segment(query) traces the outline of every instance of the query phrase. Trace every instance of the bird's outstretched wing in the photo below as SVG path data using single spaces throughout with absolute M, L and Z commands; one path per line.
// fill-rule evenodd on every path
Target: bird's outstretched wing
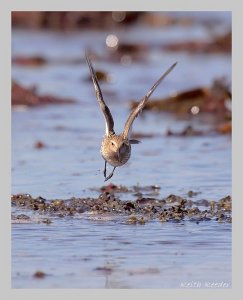
M 149 98 L 157 87 L 166 76 L 173 70 L 177 63 L 176 61 L 165 73 L 164 73 L 152 87 L 145 96 L 139 103 L 135 109 L 131 112 L 125 124 L 124 128 L 123 135 L 125 139 L 129 139 L 130 137 L 131 130 L 132 124 L 137 116 L 139 115 L 144 107 Z
M 106 127 L 106 135 L 109 135 L 111 132 L 113 135 L 114 131 L 114 123 L 113 118 L 109 109 L 105 102 L 104 102 L 101 90 L 95 73 L 87 50 L 86 49 L 85 54 L 86 60 L 90 70 L 91 76 L 94 86 L 96 94 L 97 100 L 99 104 L 104 115 Z

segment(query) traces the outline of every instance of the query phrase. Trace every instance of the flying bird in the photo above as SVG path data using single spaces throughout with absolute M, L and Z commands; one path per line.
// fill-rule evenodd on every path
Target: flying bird
M 95 90 L 97 100 L 103 113 L 105 121 L 105 135 L 102 141 L 100 150 L 101 154 L 105 161 L 104 172 L 105 181 L 109 180 L 113 175 L 116 168 L 125 164 L 129 159 L 131 155 L 131 144 L 137 144 L 141 142 L 130 138 L 131 134 L 132 125 L 135 119 L 141 112 L 149 98 L 157 87 L 168 74 L 173 70 L 177 63 L 177 62 L 172 65 L 158 80 L 132 111 L 129 116 L 125 124 L 123 132 L 119 135 L 115 134 L 114 127 L 114 121 L 111 113 L 103 98 L 103 97 L 97 78 L 87 51 L 85 53 L 87 64 L 88 64 Z M 107 177 L 107 163 L 114 167 L 112 171 Z

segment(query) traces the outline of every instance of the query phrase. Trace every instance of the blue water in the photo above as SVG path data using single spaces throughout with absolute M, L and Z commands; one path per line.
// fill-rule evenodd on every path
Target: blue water
M 27 212 L 31 217 L 31 223 L 12 224 L 12 287 L 17 288 L 180 288 L 182 284 L 198 281 L 204 287 L 207 282 L 224 282 L 231 286 L 231 225 L 212 222 L 193 223 L 185 222 L 181 224 L 149 222 L 144 225 L 127 225 L 122 217 L 111 216 L 99 217 L 87 214 L 77 217 L 61 219 L 55 218 L 49 226 L 37 222 L 42 216 Z M 12 78 L 26 87 L 35 85 L 39 93 L 74 98 L 78 103 L 70 105 L 52 105 L 35 108 L 17 107 L 12 110 L 12 193 L 30 193 L 33 197 L 41 196 L 48 199 L 90 196 L 97 196 L 98 192 L 94 188 L 98 188 L 104 184 L 102 171 L 104 162 L 99 153 L 100 142 L 104 133 L 104 121 L 96 100 L 92 85 L 87 79 L 89 72 L 85 61 L 76 64 L 68 63 L 68 59 L 83 59 L 85 42 L 90 43 L 94 51 L 103 56 L 106 52 L 104 41 L 109 31 L 68 33 L 46 32 L 32 32 L 17 30 L 12 33 L 12 55 L 41 55 L 50 60 L 49 64 L 36 68 L 13 65 Z M 192 118 L 180 119 L 168 114 L 145 113 L 134 122 L 134 132 L 156 133 L 155 137 L 142 140 L 141 144 L 133 146 L 131 159 L 125 166 L 117 169 L 111 182 L 128 186 L 138 185 L 157 185 L 161 187 L 158 198 L 174 194 L 185 196 L 190 189 L 199 193 L 194 199 L 217 200 L 231 194 L 231 137 L 227 135 L 179 138 L 166 136 L 167 129 L 181 130 L 190 123 L 199 128 L 210 129 L 210 123 Z M 206 39 L 210 32 L 200 23 L 191 27 L 166 27 L 162 29 L 136 26 L 130 31 L 115 31 L 121 41 L 145 41 L 154 45 L 147 54 L 146 60 L 134 61 L 128 66 L 103 60 L 94 61 L 94 67 L 108 72 L 113 78 L 112 83 L 101 83 L 103 94 L 112 111 L 117 132 L 121 131 L 129 112 L 129 101 L 141 99 L 165 69 L 175 61 L 179 62 L 177 67 L 156 91 L 153 98 L 163 97 L 188 88 L 211 85 L 213 78 L 224 76 L 231 79 L 231 56 L 222 54 L 206 55 L 164 52 L 158 47 L 168 41 L 195 37 Z M 48 275 L 43 279 L 34 279 L 33 274 L 40 269 Z M 42 149 L 35 149 L 34 144 L 40 140 L 47 146 Z M 13 214 L 24 213 L 13 207 Z M 227 14 L 223 18 L 225 24 L 230 20 Z

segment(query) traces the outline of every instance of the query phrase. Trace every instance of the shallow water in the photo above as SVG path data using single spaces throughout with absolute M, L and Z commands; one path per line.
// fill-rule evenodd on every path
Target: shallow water
M 12 225 L 12 287 L 17 288 L 177 288 L 191 282 L 200 282 L 203 288 L 207 282 L 224 282 L 231 286 L 231 225 L 213 222 L 202 222 L 198 224 L 191 222 L 162 224 L 154 221 L 141 225 L 127 225 L 121 217 L 114 217 L 107 221 L 95 220 L 87 214 L 79 218 L 54 219 L 50 225 L 34 223 Z M 79 64 L 55 63 L 57 59 L 82 58 L 84 42 L 90 43 L 94 37 L 98 44 L 93 46 L 98 53 L 104 53 L 104 39 L 108 32 L 87 32 L 68 34 L 40 32 L 13 31 L 13 55 L 34 54 L 43 55 L 54 62 L 38 68 L 29 68 L 13 65 L 12 72 L 13 79 L 26 86 L 36 85 L 38 92 L 73 98 L 78 103 L 70 105 L 53 105 L 28 109 L 21 107 L 14 109 L 12 113 L 12 193 L 30 193 L 33 197 L 40 196 L 48 199 L 90 196 L 97 196 L 98 192 L 92 189 L 103 185 L 103 160 L 99 153 L 99 145 L 104 133 L 104 121 L 96 101 L 92 84 L 85 80 L 89 74 L 85 62 Z M 190 124 L 206 129 L 211 126 L 204 120 L 202 124 L 192 116 L 188 119 L 178 119 L 166 114 L 145 113 L 135 121 L 133 128 L 135 132 L 155 133 L 159 136 L 142 140 L 141 144 L 133 146 L 131 159 L 125 166 L 116 170 L 111 182 L 128 186 L 139 185 L 157 185 L 161 187 L 159 198 L 173 194 L 184 196 L 190 189 L 199 193 L 193 199 L 218 200 L 227 195 L 231 195 L 231 140 L 230 136 L 178 137 L 165 137 L 166 129 L 179 130 Z M 122 40 L 141 41 L 141 37 L 148 37 L 148 43 L 154 42 L 155 47 L 150 51 L 145 61 L 138 61 L 126 66 L 116 63 L 98 61 L 93 63 L 96 69 L 102 69 L 112 74 L 114 82 L 101 84 L 105 96 L 114 116 L 117 132 L 121 131 L 129 112 L 129 100 L 142 98 L 154 82 L 169 65 L 175 61 L 179 62 L 178 66 L 155 92 L 154 97 L 162 97 L 184 89 L 210 84 L 215 77 L 223 75 L 231 78 L 231 58 L 226 55 L 188 55 L 184 53 L 167 53 L 160 50 L 156 46 L 166 41 L 169 36 L 171 40 L 178 38 L 177 26 L 161 31 L 155 29 L 136 27 L 128 32 L 117 32 Z M 200 25 L 180 30 L 180 37 L 207 37 L 208 31 Z M 43 279 L 34 279 L 32 275 L 40 269 L 48 275 Z M 41 141 L 47 146 L 42 149 L 34 148 L 36 141 Z M 22 213 L 14 208 L 12 213 Z M 32 217 L 38 219 L 38 215 Z
M 219 283 L 223 282 L 231 287 L 231 225 L 203 222 L 197 225 L 193 222 L 177 223 L 167 223 L 151 222 L 144 225 L 128 225 L 118 219 L 107 221 L 92 220 L 75 218 L 68 219 L 56 219 L 52 225 L 36 224 L 13 224 L 12 241 L 13 254 L 12 263 L 12 279 L 13 287 L 18 288 L 121 288 L 179 288 L 192 282 L 200 282 L 203 288 L 208 283 Z M 36 279 L 32 276 L 36 270 L 43 270 L 47 276 L 43 279 Z

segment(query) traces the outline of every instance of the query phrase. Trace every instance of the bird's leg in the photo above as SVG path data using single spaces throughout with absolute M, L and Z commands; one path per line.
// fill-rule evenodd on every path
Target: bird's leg
M 114 171 L 116 168 L 117 167 L 114 167 L 111 173 L 108 177 L 105 178 L 105 181 L 109 180 L 113 175 Z
M 105 164 L 103 173 L 105 178 L 106 178 L 106 165 L 107 163 L 105 159 Z

